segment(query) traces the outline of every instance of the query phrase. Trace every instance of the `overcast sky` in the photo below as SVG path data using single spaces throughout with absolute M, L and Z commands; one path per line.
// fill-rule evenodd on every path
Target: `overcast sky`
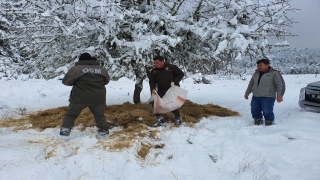
M 294 18 L 299 23 L 294 23 L 293 28 L 287 29 L 290 30 L 292 34 L 297 35 L 299 36 L 297 37 L 288 37 L 287 39 L 290 44 L 291 49 L 292 48 L 316 48 L 320 49 L 320 0 L 292 0 L 291 6 L 295 8 L 302 9 L 297 13 L 299 14 L 294 14 L 290 13 L 290 16 Z M 268 43 L 274 43 L 275 41 L 270 39 Z

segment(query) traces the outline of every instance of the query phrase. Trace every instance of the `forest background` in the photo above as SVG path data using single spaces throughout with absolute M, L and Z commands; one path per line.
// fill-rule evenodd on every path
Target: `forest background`
M 297 22 L 290 17 L 290 13 L 298 13 L 299 9 L 291 6 L 292 0 L 163 0 L 132 0 L 128 1 L 116 0 L 53 0 L 47 1 L 11 0 L 0 2 L 0 77 L 8 79 L 27 79 L 31 78 L 42 79 L 62 78 L 69 68 L 73 66 L 81 53 L 88 52 L 95 56 L 102 66 L 107 68 L 113 81 L 125 76 L 131 79 L 143 79 L 147 76 L 145 71 L 151 68 L 153 64 L 152 58 L 158 54 L 163 55 L 167 62 L 176 64 L 183 69 L 187 76 L 198 74 L 198 82 L 209 83 L 204 76 L 215 74 L 219 77 L 244 78 L 246 74 L 252 74 L 256 60 L 263 58 L 269 58 L 273 66 L 284 74 L 318 74 L 320 66 L 320 50 L 311 48 L 288 48 L 290 44 L 286 39 L 298 36 L 291 33 L 290 28 Z M 276 43 L 271 44 L 269 38 Z

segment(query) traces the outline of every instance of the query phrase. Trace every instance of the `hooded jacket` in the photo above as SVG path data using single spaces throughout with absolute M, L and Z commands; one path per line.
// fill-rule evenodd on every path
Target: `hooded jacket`
M 149 77 L 149 83 L 151 91 L 157 87 L 158 87 L 158 91 L 167 91 L 171 86 L 171 82 L 174 82 L 175 85 L 180 86 L 179 83 L 182 79 L 184 77 L 184 73 L 175 65 L 165 63 L 163 68 L 156 68 L 152 69 L 150 74 Z
M 76 63 L 75 66 L 70 69 L 65 76 L 62 81 L 63 84 L 69 86 L 73 86 L 70 95 L 69 102 L 77 104 L 87 103 L 92 104 L 100 104 L 106 102 L 106 90 L 105 85 L 109 83 L 110 78 L 106 69 L 100 66 L 96 61 L 92 60 L 83 60 Z
M 259 82 L 260 71 L 256 70 L 251 79 L 249 83 L 246 92 L 244 93 L 248 95 L 252 92 L 254 97 L 272 97 L 276 98 L 278 96 L 282 98 L 285 92 L 285 83 L 283 78 L 279 71 L 278 71 L 274 69 L 270 66 L 270 68 L 268 72 L 264 73 L 261 77 Z

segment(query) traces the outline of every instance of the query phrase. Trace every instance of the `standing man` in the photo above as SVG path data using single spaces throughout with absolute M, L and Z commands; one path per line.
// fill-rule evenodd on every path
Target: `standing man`
M 62 81 L 63 84 L 69 86 L 73 86 L 70 95 L 69 102 L 69 107 L 64 117 L 60 131 L 60 136 L 69 136 L 70 133 L 76 119 L 84 108 L 88 107 L 94 116 L 96 125 L 98 127 L 98 131 L 97 138 L 108 136 L 109 132 L 106 123 L 106 119 L 104 113 L 106 106 L 106 90 L 105 85 L 108 84 L 110 79 L 107 70 L 99 65 L 97 61 L 93 60 L 89 53 L 84 53 L 80 55 L 79 60 L 66 74 Z
M 184 77 L 184 73 L 175 65 L 165 63 L 164 58 L 161 56 L 157 56 L 153 58 L 155 68 L 151 70 L 150 77 L 149 75 L 149 80 L 150 88 L 153 94 L 157 94 L 161 97 L 163 97 L 167 91 L 171 86 L 172 83 L 177 86 L 180 86 L 179 83 L 182 79 Z M 162 114 L 156 114 L 156 121 L 154 125 L 151 127 L 155 127 L 162 126 L 164 122 L 164 118 Z M 180 113 L 178 109 L 175 110 L 171 112 L 175 115 L 174 124 L 176 125 L 180 125 L 182 120 Z
M 276 99 L 279 103 L 283 101 L 283 96 L 285 92 L 285 84 L 284 80 L 279 71 L 276 70 L 269 66 L 270 63 L 268 59 L 262 59 L 257 62 L 257 69 L 253 75 L 249 83 L 246 91 L 244 97 L 247 100 L 249 95 L 252 91 L 253 95 L 251 102 L 251 113 L 255 123 L 255 125 L 261 125 L 263 122 L 263 115 L 264 117 L 266 126 L 269 126 L 273 124 L 275 117 L 273 111 L 274 103 Z

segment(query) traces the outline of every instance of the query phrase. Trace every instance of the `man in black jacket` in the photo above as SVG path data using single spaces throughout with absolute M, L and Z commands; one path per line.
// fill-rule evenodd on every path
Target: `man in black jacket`
M 149 79 L 150 88 L 153 94 L 157 94 L 161 97 L 163 97 L 167 91 L 171 86 L 172 83 L 177 86 L 180 86 L 179 83 L 182 79 L 184 77 L 184 73 L 175 65 L 165 63 L 164 58 L 161 56 L 157 56 L 153 58 L 155 68 L 151 71 Z M 175 115 L 174 124 L 176 125 L 180 125 L 182 120 L 180 113 L 178 109 L 175 110 L 171 112 Z M 152 126 L 155 127 L 162 126 L 164 122 L 164 118 L 162 114 L 156 114 L 156 123 Z
M 98 133 L 97 138 L 106 137 L 109 133 L 106 123 L 106 119 L 104 113 L 106 106 L 106 90 L 105 85 L 108 84 L 110 79 L 107 70 L 99 65 L 97 61 L 93 60 L 89 53 L 84 53 L 80 55 L 79 60 L 66 74 L 62 81 L 63 84 L 69 86 L 73 86 L 70 95 L 69 102 L 69 107 L 64 117 L 60 131 L 60 136 L 69 136 L 71 130 L 74 124 L 75 120 L 79 115 L 84 108 L 88 107 L 93 114 L 95 119 L 96 125 L 98 128 Z

